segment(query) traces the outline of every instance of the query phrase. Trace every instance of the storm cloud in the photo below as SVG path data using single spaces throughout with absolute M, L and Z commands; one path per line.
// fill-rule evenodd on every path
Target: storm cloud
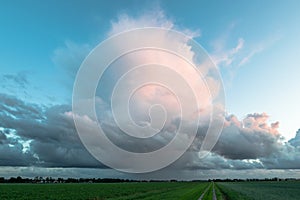
M 53 167 L 57 166 L 64 167 L 92 167 L 101 166 L 83 147 L 75 130 L 73 121 L 63 114 L 65 112 L 70 110 L 70 106 L 62 105 L 50 107 L 45 107 L 27 103 L 12 96 L 2 94 L 0 95 L 1 103 L 0 117 L 1 119 L 0 124 L 1 130 L 0 139 L 1 147 L 0 162 L 2 166 L 12 166 L 17 165 L 26 166 L 37 165 L 35 166 Z
M 51 167 L 79 167 L 106 168 L 90 155 L 81 142 L 77 134 L 72 117 L 68 114 L 71 110 L 70 106 L 64 105 L 58 105 L 50 107 L 44 107 L 27 103 L 12 96 L 1 94 L 0 127 L 0 166 L 28 166 Z M 278 132 L 275 126 L 267 123 L 269 117 L 264 113 L 260 114 L 249 114 L 243 121 L 239 121 L 235 116 L 231 115 L 226 117 L 226 123 L 218 142 L 212 151 L 204 158 L 200 159 L 198 154 L 205 129 L 205 127 L 199 127 L 199 133 L 191 147 L 183 156 L 168 168 L 172 169 L 182 170 L 215 169 L 286 169 L 291 168 L 296 169 L 300 167 L 300 149 L 297 142 L 299 139 L 299 134 L 288 142 L 284 142 L 282 135 Z M 166 142 L 164 136 L 155 138 L 147 145 L 136 143 L 139 141 L 130 141 L 118 127 L 107 120 L 105 123 L 106 130 L 116 144 L 125 149 L 143 152 L 148 151 L 154 148 L 158 148 Z

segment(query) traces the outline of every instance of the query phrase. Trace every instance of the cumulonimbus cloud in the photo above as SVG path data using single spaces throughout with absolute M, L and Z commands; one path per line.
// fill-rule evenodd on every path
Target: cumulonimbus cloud
M 0 134 L 0 143 L 1 155 L 0 153 L 1 166 L 29 166 L 52 167 L 94 167 L 101 168 L 105 167 L 93 158 L 85 149 L 78 138 L 73 121 L 70 106 L 56 106 L 45 108 L 33 104 L 29 104 L 12 96 L 1 94 L 0 96 L 2 104 L 0 114 L 1 119 L 0 124 L 1 129 Z M 300 160 L 299 138 L 299 134 L 288 142 L 284 142 L 279 132 L 267 121 L 266 114 L 252 114 L 245 118 L 246 119 L 256 116 L 256 123 L 263 126 L 253 126 L 245 127 L 242 120 L 237 119 L 234 115 L 226 116 L 226 124 L 221 136 L 217 144 L 211 153 L 204 159 L 200 160 L 198 154 L 201 143 L 202 131 L 206 128 L 204 125 L 198 128 L 198 135 L 190 149 L 177 161 L 170 167 L 179 170 L 186 169 L 190 170 L 209 169 L 252 169 L 256 168 L 279 169 L 296 169 L 300 167 L 299 158 Z M 106 131 L 112 136 L 112 140 L 120 142 L 117 144 L 124 148 L 133 148 L 132 144 L 124 138 L 120 139 L 121 134 L 120 129 L 110 122 L 104 113 L 103 119 L 107 119 L 105 123 Z M 156 143 L 157 147 L 151 142 L 143 146 L 135 143 L 140 151 L 147 151 L 157 148 L 164 143 L 163 137 L 157 139 L 162 144 Z M 106 105 L 98 101 L 99 107 L 105 112 Z M 23 112 L 25 111 L 34 110 L 36 112 Z M 24 146 L 26 142 L 28 146 Z
M 0 166 L 31 166 L 54 167 L 105 167 L 93 158 L 85 149 L 79 139 L 75 129 L 70 106 L 57 105 L 50 107 L 45 107 L 33 104 L 29 104 L 12 96 L 1 94 L 0 115 L 1 119 L 0 124 Z M 207 126 L 204 119 L 198 128 L 198 133 L 193 144 L 187 152 L 169 168 L 194 170 L 203 169 L 239 169 L 270 168 L 283 169 L 300 167 L 299 134 L 288 142 L 284 142 L 281 134 L 277 131 L 278 123 L 269 124 L 267 114 L 249 114 L 242 121 L 233 115 L 224 116 L 225 125 L 218 143 L 210 154 L 204 159 L 200 160 L 198 155 Z M 104 126 L 111 139 L 120 147 L 133 151 L 144 152 L 158 148 L 167 143 L 172 137 L 172 133 L 178 125 L 178 119 L 170 119 L 168 126 L 163 130 L 164 134 L 155 138 L 157 142 L 139 143 L 128 139 L 115 124 L 110 111 L 108 102 L 105 96 L 107 91 L 99 91 L 101 97 L 96 98 L 96 107 L 98 111 L 98 118 Z M 139 109 L 132 114 L 137 119 L 144 119 L 139 123 L 147 123 L 147 117 L 143 116 L 147 107 L 154 102 L 160 102 L 166 105 L 171 112 L 176 112 L 176 103 L 171 94 L 158 87 L 148 86 L 135 95 L 132 104 Z M 153 26 L 168 28 L 176 28 L 175 23 L 164 16 L 163 11 L 158 14 L 149 14 L 134 18 L 123 14 L 116 20 L 112 22 L 112 28 L 107 35 L 111 35 L 134 28 Z M 68 68 L 69 74 L 73 79 L 82 60 L 77 57 L 84 57 L 89 49 L 89 45 L 83 45 L 83 49 L 79 46 L 67 44 L 67 48 L 56 51 L 54 60 L 56 64 Z M 244 45 L 241 39 L 234 51 L 238 51 Z M 186 71 L 186 75 L 193 82 L 193 75 Z M 205 113 L 206 106 L 202 106 L 201 114 Z M 152 58 L 149 53 L 143 59 Z M 192 31 L 188 31 L 191 36 L 195 35 Z M 208 74 L 207 70 L 201 73 Z M 206 99 L 200 94 L 201 99 Z M 188 55 L 190 49 L 186 49 Z M 143 77 L 137 74 L 141 78 Z

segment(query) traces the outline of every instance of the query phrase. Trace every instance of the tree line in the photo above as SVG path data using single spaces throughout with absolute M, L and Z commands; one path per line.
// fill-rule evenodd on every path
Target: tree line
M 8 178 L 0 177 L 0 183 L 110 183 L 129 182 L 145 182 L 142 180 L 131 180 L 127 179 L 107 178 L 59 178 L 45 177 L 37 176 L 33 178 L 23 178 L 20 176 L 16 177 L 12 177 Z
M 0 177 L 0 183 L 41 183 L 39 184 L 46 183 L 112 183 L 133 182 L 202 182 L 207 181 L 212 182 L 210 181 L 217 182 L 232 182 L 253 181 L 281 181 L 300 180 L 300 179 L 290 178 L 285 178 L 285 179 L 274 177 L 275 178 L 254 179 L 215 179 L 201 180 L 181 181 L 173 179 L 171 180 L 133 180 L 129 179 L 107 178 L 59 178 L 45 177 L 37 176 L 33 178 L 23 178 L 20 176 L 16 177 L 12 177 L 8 178 Z

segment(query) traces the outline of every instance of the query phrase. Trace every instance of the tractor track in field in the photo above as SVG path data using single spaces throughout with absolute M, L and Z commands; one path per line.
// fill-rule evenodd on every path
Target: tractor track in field
M 209 189 L 210 187 L 210 185 L 208 185 L 208 186 L 201 195 L 198 199 L 198 200 L 202 200 L 202 199 Z
M 216 194 L 215 191 L 215 186 L 213 181 L 212 186 L 212 194 L 213 192 L 212 200 L 217 200 Z M 205 194 L 207 193 L 211 186 L 209 185 L 201 195 L 198 199 L 198 200 L 202 200 Z
M 212 200 L 217 200 L 217 199 L 215 191 L 215 185 L 214 182 L 212 188 L 213 186 L 212 190 L 213 194 Z

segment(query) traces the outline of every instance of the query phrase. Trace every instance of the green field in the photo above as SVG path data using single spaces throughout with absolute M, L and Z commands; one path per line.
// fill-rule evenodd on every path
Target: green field
M 58 199 L 65 200 L 93 199 L 122 200 L 145 199 L 149 200 L 160 199 L 180 199 L 185 200 L 198 199 L 198 198 L 208 185 L 208 183 L 197 183 L 177 182 L 171 183 L 167 182 L 157 183 L 110 183 L 88 184 L 16 184 L 0 184 L 0 199 L 3 200 L 9 199 L 24 200 L 26 199 L 41 200 L 45 199 L 50 200 Z
M 173 199 L 186 200 L 198 200 L 201 195 L 201 200 L 213 200 L 211 199 L 221 200 L 277 200 L 281 199 L 296 200 L 300 199 L 300 181 L 291 181 L 273 182 L 269 181 L 267 182 L 222 182 L 218 183 L 200 182 L 163 182 L 119 183 L 94 183 L 90 184 L 86 183 L 42 184 L 0 184 L 0 199 L 3 200 L 13 199 L 20 200 L 31 199 L 41 200 L 45 199 L 50 200 L 80 200 L 78 199 L 87 200 L 98 200 L 102 199 L 109 200 L 132 200 L 136 199 L 157 200 L 169 200 Z
M 270 182 L 272 181 L 265 182 L 261 182 L 237 182 L 217 183 L 217 188 L 222 192 L 223 196 L 228 197 L 225 199 L 236 200 L 280 200 L 284 199 L 289 200 L 300 200 L 300 181 L 284 181 L 276 182 L 278 181 Z

